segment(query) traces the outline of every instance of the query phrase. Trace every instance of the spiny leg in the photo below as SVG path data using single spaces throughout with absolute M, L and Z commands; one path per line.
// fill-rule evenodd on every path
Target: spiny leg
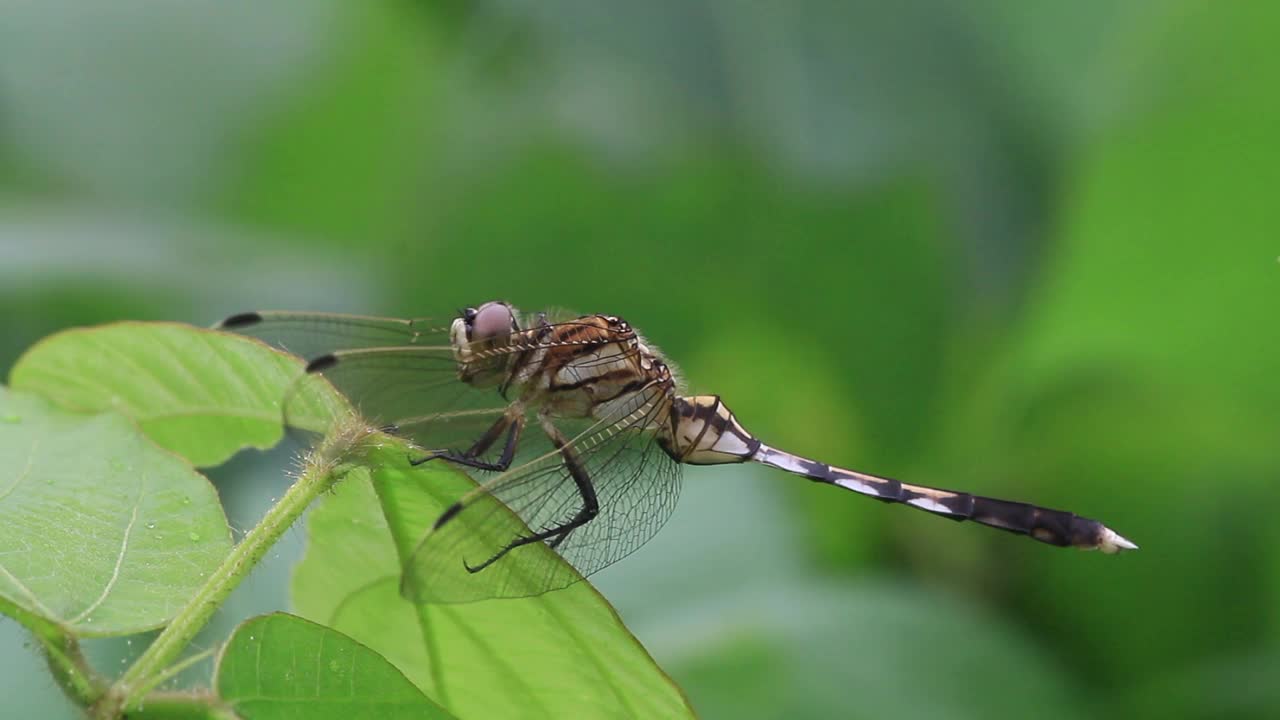
M 575 484 L 583 504 L 580 510 L 571 519 L 566 522 L 526 536 L 518 536 L 493 555 L 478 565 L 472 566 L 464 559 L 463 564 L 467 571 L 474 574 L 484 569 L 518 547 L 552 539 L 550 545 L 553 549 L 561 544 L 573 530 L 584 525 L 599 514 L 599 503 L 595 488 L 585 467 L 576 453 L 569 445 L 569 441 L 550 421 L 543 417 L 541 424 L 562 459 L 563 465 L 568 471 Z
M 563 531 L 560 535 L 552 539 L 548 542 L 548 546 L 553 549 L 557 549 L 570 535 L 573 531 L 573 527 L 571 529 Z
M 500 418 L 467 450 L 461 453 L 453 450 L 442 450 L 432 452 L 423 457 L 410 459 L 410 464 L 414 467 L 438 458 L 455 464 L 488 471 L 504 471 L 509 468 L 513 460 L 520 435 L 524 425 L 523 414 L 512 417 L 505 415 Z M 502 453 L 497 462 L 493 463 L 477 459 L 480 455 L 488 451 L 505 430 L 507 436 Z

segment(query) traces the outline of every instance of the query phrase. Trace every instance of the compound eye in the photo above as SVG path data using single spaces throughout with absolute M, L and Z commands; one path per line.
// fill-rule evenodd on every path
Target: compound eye
M 513 312 L 509 306 L 504 303 L 492 302 L 481 306 L 472 316 L 469 321 L 471 329 L 471 341 L 475 342 L 508 335 L 517 327 Z

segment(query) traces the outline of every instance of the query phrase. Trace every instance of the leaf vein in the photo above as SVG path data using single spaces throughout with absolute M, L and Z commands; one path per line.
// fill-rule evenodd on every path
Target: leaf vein
M 30 605 L 45 617 L 60 624 L 66 623 L 55 613 L 41 602 L 37 596 L 5 567 L 0 564 L 0 571 L 7 580 L 25 596 Z
M 99 596 L 79 614 L 69 620 L 73 624 L 81 622 L 104 603 L 118 581 L 133 529 L 136 523 L 141 503 L 144 478 L 140 482 L 138 495 L 133 505 L 130 520 L 125 529 L 120 548 L 112 574 Z
M 0 501 L 2 501 L 10 495 L 30 474 L 33 464 L 35 455 L 40 444 L 40 438 L 37 438 L 32 444 L 27 456 L 27 460 L 22 472 L 18 474 L 10 486 L 0 493 Z

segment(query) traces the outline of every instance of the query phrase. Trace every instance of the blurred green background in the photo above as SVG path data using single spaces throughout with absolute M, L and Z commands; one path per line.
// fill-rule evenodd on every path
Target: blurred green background
M 1143 547 L 1119 558 L 1067 551 L 886 506 L 774 472 L 738 467 L 691 469 L 673 522 L 641 552 L 601 574 L 598 585 L 705 718 L 1272 718 L 1280 716 L 1280 451 L 1280 264 L 1280 52 L 1280 4 L 1195 2 L 677 2 L 232 0 L 0 3 L 0 368 L 38 338 L 64 327 L 130 318 L 210 323 L 237 310 L 274 307 L 426 316 L 499 296 L 527 308 L 558 306 L 624 315 L 678 362 L 694 391 L 721 393 L 741 420 L 770 443 L 852 468 L 1070 509 L 1102 520 Z M 73 717 L 17 626 L 0 620 L 0 692 L 7 717 Z M 249 454 L 214 474 L 235 526 L 249 527 L 286 482 L 287 453 Z M 237 594 L 201 643 L 216 643 L 242 616 L 287 606 L 286 576 L 304 538 L 296 531 Z M 141 643 L 118 640 L 90 648 L 104 669 L 127 660 Z

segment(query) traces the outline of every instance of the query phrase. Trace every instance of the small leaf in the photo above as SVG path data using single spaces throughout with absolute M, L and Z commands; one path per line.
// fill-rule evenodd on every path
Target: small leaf
M 250 619 L 239 626 L 224 647 L 215 670 L 215 685 L 219 694 L 246 720 L 265 720 L 293 718 L 348 720 L 352 718 L 409 719 L 449 718 L 453 717 L 423 695 L 401 672 L 375 652 L 339 632 L 292 615 L 277 613 Z
M 231 546 L 227 524 L 213 487 L 183 460 L 154 446 L 129 420 L 111 412 L 86 418 L 56 410 L 40 397 L 0 389 L 0 497 L 0 596 L 29 612 L 54 622 L 79 635 L 124 635 L 164 625 L 226 555 Z
M 195 465 L 205 467 L 219 464 L 244 447 L 269 448 L 282 439 L 282 402 L 301 371 L 301 360 L 244 337 L 177 324 L 128 322 L 93 328 L 68 330 L 40 341 L 18 360 L 9 377 L 13 387 L 41 394 L 65 409 L 88 412 L 113 409 L 135 420 L 153 441 L 190 459 Z M 317 391 L 324 384 L 309 382 L 307 402 L 291 404 L 291 421 L 302 426 L 323 427 L 337 400 Z
M 339 629 L 381 653 L 437 701 L 461 717 L 593 718 L 634 717 L 688 718 L 694 715 L 682 693 L 625 627 L 611 606 L 586 582 L 532 598 L 495 600 L 453 605 L 413 605 L 399 595 L 402 560 L 451 499 L 441 488 L 457 489 L 459 473 L 446 469 L 408 469 L 405 465 L 406 449 L 391 442 L 368 456 L 372 472 L 354 472 L 308 518 L 308 552 L 294 574 L 292 600 L 303 615 Z

